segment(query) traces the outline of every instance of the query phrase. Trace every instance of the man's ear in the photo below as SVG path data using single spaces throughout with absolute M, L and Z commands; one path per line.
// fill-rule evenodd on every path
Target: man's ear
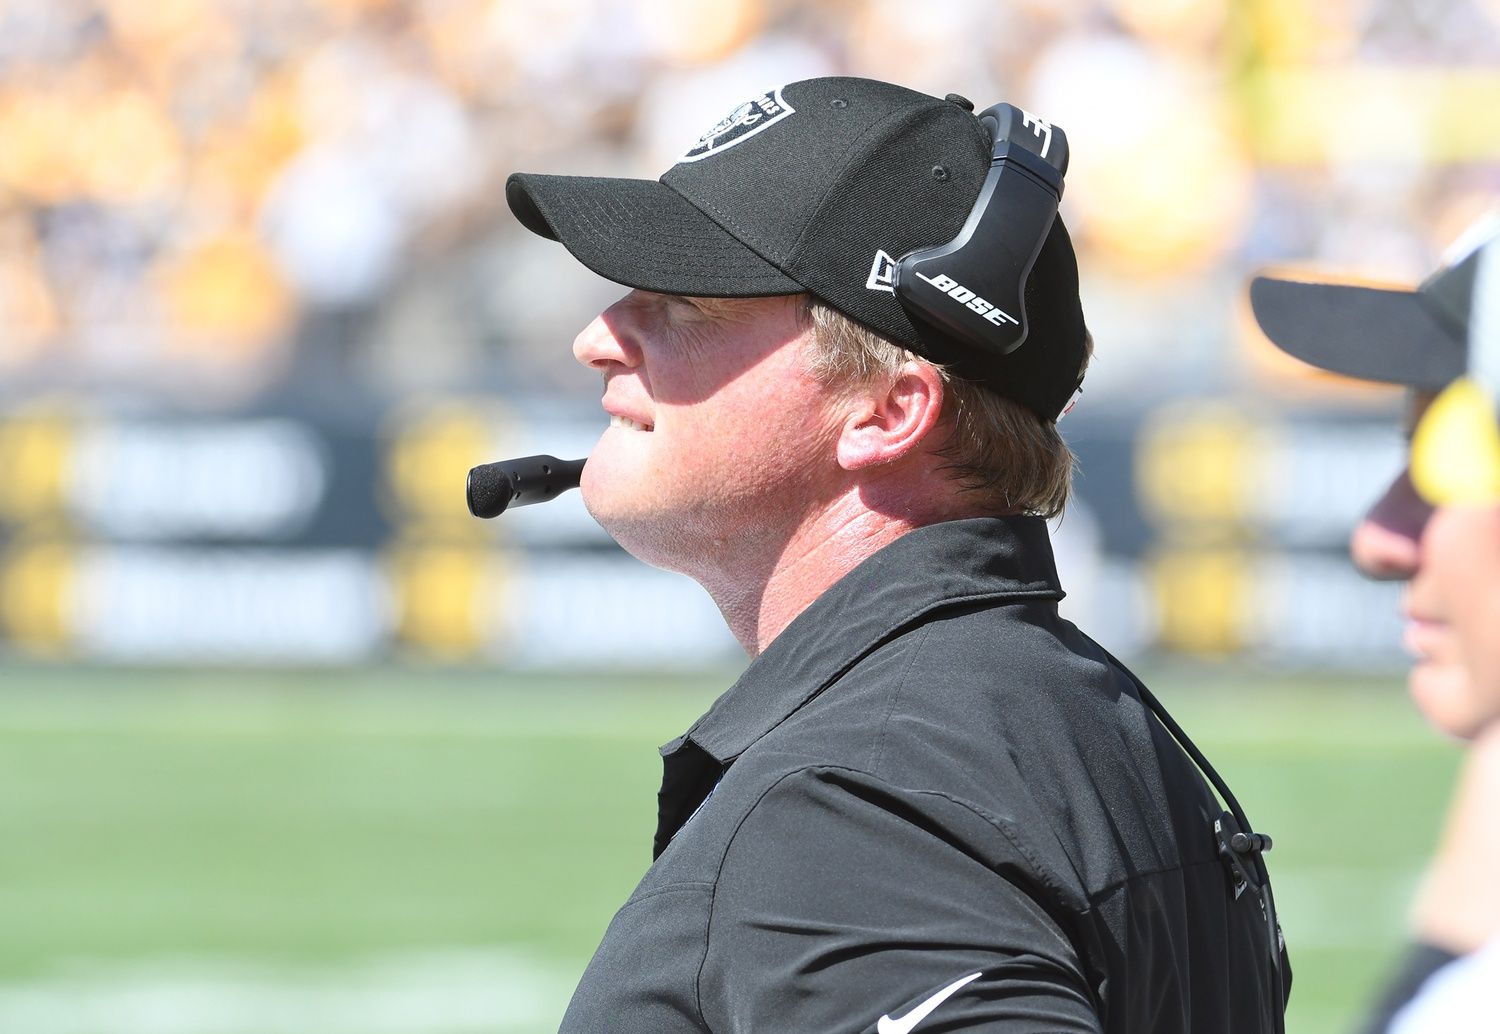
M 841 468 L 852 471 L 893 462 L 913 452 L 935 431 L 942 412 L 945 395 L 942 377 L 936 368 L 926 362 L 907 360 L 891 381 L 873 383 L 854 394 L 842 427 L 837 447 L 837 457 Z

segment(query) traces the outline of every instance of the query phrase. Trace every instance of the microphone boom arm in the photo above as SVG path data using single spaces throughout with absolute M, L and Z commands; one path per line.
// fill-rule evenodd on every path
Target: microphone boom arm
M 475 516 L 488 519 L 498 516 L 510 507 L 549 501 L 565 491 L 579 486 L 586 459 L 563 460 L 547 455 L 537 455 L 475 466 L 469 472 L 466 485 L 466 497 L 469 510 Z

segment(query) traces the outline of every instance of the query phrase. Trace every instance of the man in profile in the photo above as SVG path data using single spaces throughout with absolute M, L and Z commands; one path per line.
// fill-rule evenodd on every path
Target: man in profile
M 654 864 L 610 925 L 561 1025 L 569 1033 L 963 1031 L 1257 1032 L 1280 1030 L 1288 979 L 1257 837 L 1226 812 L 1128 670 L 1056 613 L 1061 596 L 1045 524 L 1067 501 L 1072 459 L 1055 423 L 1078 391 L 1090 353 L 1070 238 L 1055 214 L 1068 152 L 1061 130 L 1003 104 L 977 117 L 964 97 L 935 98 L 867 79 L 829 78 L 794 83 L 744 102 L 691 146 L 660 181 L 515 174 L 506 187 L 511 209 L 529 230 L 559 241 L 587 267 L 632 290 L 578 334 L 574 355 L 601 378 L 609 426 L 583 469 L 588 510 L 635 557 L 700 581 L 752 660 L 742 677 L 665 754 Z
M 1500 434 L 1495 425 L 1494 394 L 1500 387 L 1500 220 L 1493 216 L 1474 225 L 1455 243 L 1441 267 L 1415 288 L 1359 286 L 1261 275 L 1251 283 L 1253 313 L 1270 340 L 1289 354 L 1324 370 L 1406 388 L 1404 430 L 1412 446 L 1410 459 L 1351 533 L 1350 550 L 1355 565 L 1370 578 L 1411 582 L 1404 599 L 1406 642 L 1415 659 L 1409 678 L 1410 695 L 1436 730 L 1474 744 L 1459 780 L 1444 835 L 1413 911 L 1413 939 L 1400 969 L 1389 981 L 1365 1028 L 1368 1034 L 1430 1034 L 1483 1029 L 1491 1023 L 1489 1003 L 1500 967 L 1500 883 L 1492 876 L 1500 854 L 1494 819 L 1500 808 L 1500 521 Z

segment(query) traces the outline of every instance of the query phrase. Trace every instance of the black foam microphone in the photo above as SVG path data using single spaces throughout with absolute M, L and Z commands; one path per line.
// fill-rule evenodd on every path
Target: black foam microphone
M 578 487 L 586 460 L 563 461 L 547 455 L 537 455 L 476 466 L 469 471 L 466 486 L 466 496 L 469 511 L 478 518 L 494 518 L 510 507 L 549 501 L 567 490 Z

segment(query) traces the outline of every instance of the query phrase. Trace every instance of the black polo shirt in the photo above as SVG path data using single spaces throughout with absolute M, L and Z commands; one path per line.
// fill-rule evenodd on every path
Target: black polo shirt
M 665 747 L 655 862 L 611 923 L 562 1021 L 566 1034 L 729 1034 L 935 1034 L 946 1031 L 1270 1032 L 1281 1012 L 1258 896 L 1236 893 L 1211 831 L 1219 806 L 1191 762 L 1141 702 L 1132 676 L 1056 612 L 1060 591 L 1044 523 L 1036 518 L 987 518 L 938 524 L 909 533 L 862 563 L 803 611 L 685 735 Z

